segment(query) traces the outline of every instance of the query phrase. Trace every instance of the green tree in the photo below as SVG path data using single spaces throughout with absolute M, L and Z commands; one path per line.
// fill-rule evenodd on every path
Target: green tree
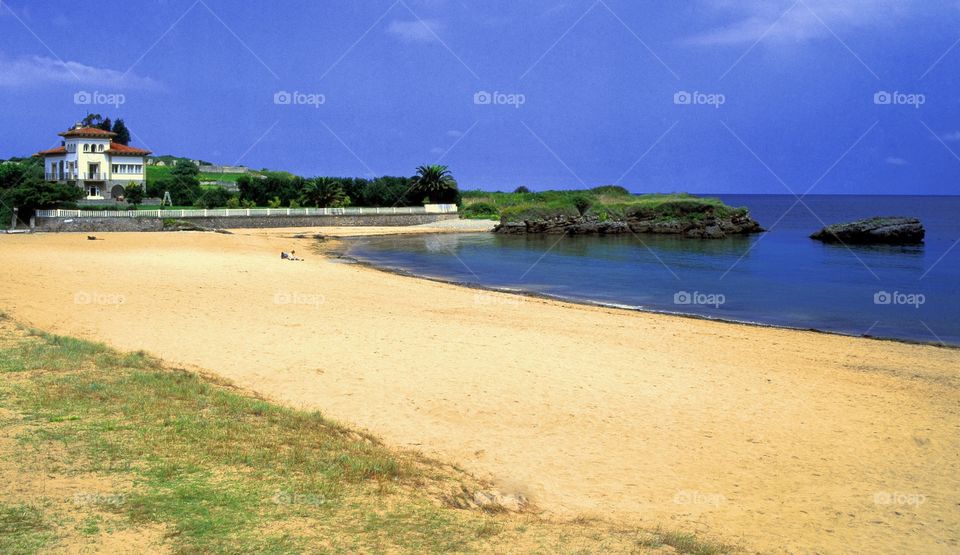
M 127 203 L 135 207 L 143 202 L 145 192 L 143 186 L 138 183 L 133 183 L 128 185 L 124 189 L 124 197 Z
M 122 119 L 119 118 L 115 120 L 111 129 L 116 135 L 113 139 L 114 142 L 124 145 L 129 145 L 131 139 L 131 135 L 129 130 Z
M 457 184 L 447 166 L 439 165 L 432 165 L 428 166 L 419 166 L 416 171 L 417 173 L 413 179 L 415 190 L 419 193 L 427 196 L 431 202 L 436 203 L 452 202 L 457 196 L 458 191 Z
M 306 205 L 316 207 L 335 207 L 340 206 L 346 196 L 341 183 L 334 178 L 318 177 L 307 182 L 302 192 L 301 201 Z
M 226 207 L 232 196 L 224 187 L 212 187 L 202 191 L 198 199 L 194 202 L 194 206 L 208 209 Z
M 103 120 L 102 114 L 96 114 L 88 113 L 81 121 L 81 126 L 86 127 L 99 127 Z
M 521 185 L 516 188 L 513 192 L 519 194 L 527 194 L 531 192 L 529 188 Z
M 98 128 L 105 131 L 111 131 L 112 127 L 112 123 L 111 119 L 108 117 L 104 119 L 103 120 L 97 127 Z
M 19 218 L 25 222 L 37 209 L 55 208 L 65 203 L 75 202 L 84 196 L 83 190 L 75 185 L 64 183 L 52 183 L 44 180 L 42 161 L 38 159 L 33 159 L 0 165 L 0 205 L 3 209 L 3 225 L 9 222 L 10 210 L 17 207 Z
M 168 176 L 160 178 L 150 186 L 150 194 L 162 198 L 164 192 L 170 192 L 172 204 L 180 206 L 192 205 L 200 198 L 202 191 L 199 182 L 199 170 L 196 165 L 187 160 L 178 160 Z

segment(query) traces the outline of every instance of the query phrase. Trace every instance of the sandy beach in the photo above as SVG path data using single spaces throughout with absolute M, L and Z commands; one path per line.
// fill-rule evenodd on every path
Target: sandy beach
M 77 233 L 0 236 L 0 309 L 19 321 L 48 331 L 101 341 L 124 350 L 144 350 L 180 365 L 214 373 L 278 402 L 314 410 L 382 437 L 388 444 L 423 451 L 495 482 L 502 491 L 524 493 L 545 514 L 562 519 L 583 516 L 690 531 L 742 545 L 749 551 L 804 553 L 957 553 L 960 540 L 960 350 L 732 324 L 579 305 L 466 288 L 391 274 L 325 257 L 304 234 L 350 235 L 355 229 L 245 230 L 232 235 L 208 233 L 103 233 L 97 242 Z M 305 262 L 282 261 L 279 252 L 294 248 Z M 395 233 L 397 229 L 362 228 L 361 233 Z

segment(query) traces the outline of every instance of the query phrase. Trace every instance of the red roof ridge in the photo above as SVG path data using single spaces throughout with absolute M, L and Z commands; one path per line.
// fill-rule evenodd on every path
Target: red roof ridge
M 64 137 L 75 136 L 83 136 L 87 135 L 100 136 L 107 136 L 111 137 L 116 136 L 116 133 L 98 128 L 92 127 L 76 127 L 57 134 Z

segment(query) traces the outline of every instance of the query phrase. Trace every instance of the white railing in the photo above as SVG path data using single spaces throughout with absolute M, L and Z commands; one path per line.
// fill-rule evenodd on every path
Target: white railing
M 247 217 L 318 216 L 343 216 L 435 214 L 457 213 L 457 206 L 453 204 L 436 204 L 417 207 L 357 207 L 335 208 L 271 208 L 229 209 L 171 209 L 149 210 L 68 210 L 58 209 L 37 211 L 35 216 L 43 218 L 102 218 L 106 217 L 129 218 L 193 218 L 216 217 Z

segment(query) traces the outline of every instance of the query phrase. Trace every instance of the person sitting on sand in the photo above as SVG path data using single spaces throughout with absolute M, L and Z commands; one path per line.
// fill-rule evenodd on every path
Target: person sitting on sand
M 290 253 L 288 253 L 284 251 L 281 252 L 281 259 L 297 261 L 301 261 L 304 260 L 295 256 L 295 250 L 291 250 Z

